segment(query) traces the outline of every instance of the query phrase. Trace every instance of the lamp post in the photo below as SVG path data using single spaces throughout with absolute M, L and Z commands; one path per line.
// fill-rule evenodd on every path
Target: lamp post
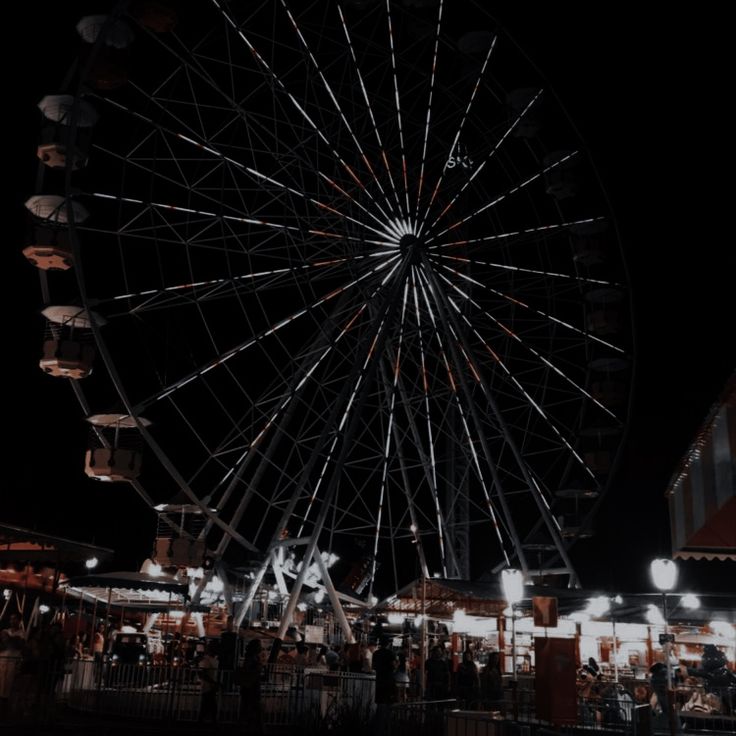
M 518 719 L 517 701 L 516 645 L 515 605 L 522 600 L 524 584 L 523 573 L 517 569 L 503 569 L 501 575 L 502 586 L 506 600 L 511 609 L 512 629 L 512 678 L 511 683 L 514 714 L 514 719 Z
M 619 681 L 618 658 L 618 653 L 616 627 L 616 613 L 615 606 L 623 603 L 623 598 L 619 595 L 610 598 L 610 606 L 612 626 L 612 638 L 614 665 L 614 680 L 617 685 Z
M 676 731 L 673 709 L 672 686 L 672 674 L 670 650 L 671 639 L 668 628 L 667 593 L 674 589 L 677 581 L 678 569 L 673 560 L 658 558 L 651 561 L 650 570 L 652 580 L 656 588 L 661 591 L 662 595 L 664 626 L 664 635 L 662 640 L 666 669 L 666 694 L 668 718 L 670 725 L 670 731 L 674 735 Z

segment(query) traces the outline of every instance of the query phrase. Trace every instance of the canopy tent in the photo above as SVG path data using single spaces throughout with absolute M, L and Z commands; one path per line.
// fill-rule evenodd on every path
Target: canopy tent
M 185 600 L 188 596 L 188 584 L 166 575 L 154 576 L 145 573 L 126 571 L 117 572 L 97 573 L 73 578 L 67 581 L 65 585 L 69 594 L 90 601 L 109 601 L 112 606 L 129 606 L 133 604 L 150 606 L 157 604 L 158 610 L 166 608 L 172 597 L 180 597 Z

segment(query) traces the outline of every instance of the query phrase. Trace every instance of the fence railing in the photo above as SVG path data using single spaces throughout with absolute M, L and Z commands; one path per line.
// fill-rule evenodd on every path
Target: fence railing
M 186 666 L 117 663 L 110 661 L 74 660 L 70 662 L 29 661 L 0 655 L 0 722 L 52 720 L 60 702 L 80 711 L 112 718 L 129 718 L 175 722 L 199 721 L 203 698 L 203 683 L 198 668 Z M 374 675 L 281 664 L 264 665 L 260 685 L 260 709 L 264 728 L 296 732 L 345 729 L 347 723 L 371 723 L 376 716 Z M 503 701 L 468 700 L 414 701 L 394 704 L 390 709 L 394 732 L 403 736 L 509 736 L 514 727 L 538 730 L 546 725 L 536 714 L 533 680 L 505 691 Z M 640 736 L 668 731 L 670 726 L 666 708 L 654 698 L 637 703 L 626 688 L 618 688 L 614 697 L 577 698 L 576 722 L 568 729 L 605 730 Z M 675 690 L 673 717 L 680 730 L 736 734 L 736 688 L 694 688 Z M 230 670 L 217 671 L 217 721 L 236 724 L 241 717 L 241 695 L 237 672 Z
M 197 721 L 200 717 L 203 693 L 203 685 L 198 668 L 168 665 L 122 664 L 108 661 L 74 660 L 65 666 L 29 666 L 19 661 L 0 658 L 0 706 L 12 720 L 46 720 L 56 703 L 64 702 L 71 708 L 104 716 L 173 721 Z M 374 710 L 375 677 L 370 674 L 339 672 L 278 664 L 263 666 L 260 684 L 260 703 L 264 726 L 285 727 L 309 724 L 314 726 L 346 719 L 349 714 L 356 714 L 364 720 L 370 718 Z M 226 723 L 239 721 L 241 695 L 236 671 L 220 669 L 217 673 L 217 721 Z

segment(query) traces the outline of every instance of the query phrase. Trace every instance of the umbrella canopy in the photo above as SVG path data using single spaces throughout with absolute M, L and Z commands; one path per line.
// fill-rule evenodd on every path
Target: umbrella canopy
M 67 581 L 65 585 L 71 594 L 91 600 L 105 601 L 109 599 L 111 605 L 128 606 L 135 603 L 146 604 L 167 602 L 171 596 L 179 596 L 186 598 L 188 594 L 188 585 L 166 575 L 154 576 L 138 572 L 123 571 L 117 572 L 97 573 L 73 578 Z

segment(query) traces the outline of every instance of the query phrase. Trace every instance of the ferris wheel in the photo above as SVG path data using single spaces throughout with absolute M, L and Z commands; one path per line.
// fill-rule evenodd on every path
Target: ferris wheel
M 608 486 L 626 420 L 629 364 L 625 270 L 606 198 L 574 127 L 536 69 L 477 3 L 355 1 L 298 3 L 279 0 L 249 4 L 212 0 L 173 15 L 157 4 L 139 3 L 79 22 L 82 44 L 75 82 L 64 97 L 45 98 L 45 156 L 60 191 L 43 192 L 28 206 L 45 236 L 25 253 L 48 277 L 49 305 L 75 272 L 80 299 L 55 309 L 45 370 L 72 379 L 87 408 L 110 399 L 109 382 L 124 409 L 95 428 L 104 454 L 97 477 L 131 480 L 153 506 L 179 491 L 207 518 L 199 534 L 218 560 L 233 541 L 260 560 L 250 594 L 287 545 L 304 561 L 292 590 L 294 603 L 311 560 L 323 565 L 324 552 L 364 558 L 366 593 L 386 592 L 416 576 L 468 577 L 516 566 L 530 578 L 560 576 L 577 585 L 569 549 L 592 531 L 593 514 Z M 61 370 L 58 354 L 71 329 L 88 335 L 105 370 Z M 123 433 L 142 438 L 148 447 L 142 468 L 126 454 L 127 471 L 111 454 Z

